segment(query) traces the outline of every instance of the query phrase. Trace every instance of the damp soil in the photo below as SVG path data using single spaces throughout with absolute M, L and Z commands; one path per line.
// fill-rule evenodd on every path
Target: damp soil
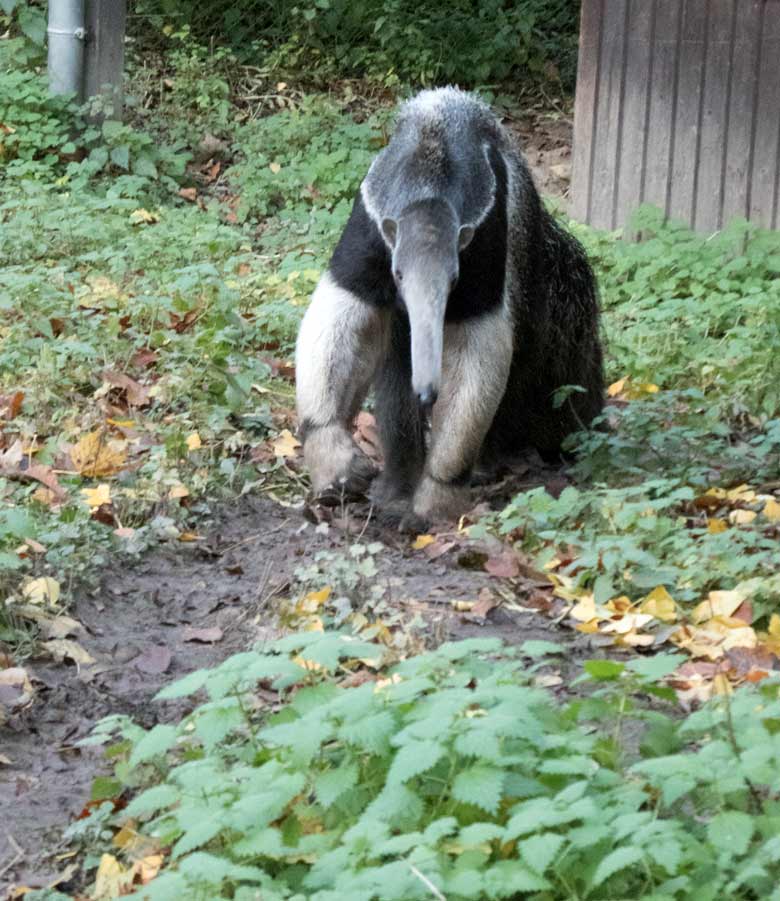
M 410 539 L 377 522 L 360 506 L 327 528 L 307 522 L 299 509 L 287 508 L 262 496 L 244 498 L 214 521 L 201 542 L 162 547 L 132 566 L 122 563 L 108 570 L 101 589 L 79 598 L 71 612 L 85 627 L 79 641 L 97 662 L 84 668 L 42 660 L 30 660 L 26 667 L 36 689 L 34 701 L 3 726 L 2 752 L 11 762 L 0 770 L 0 892 L 15 885 L 42 886 L 62 871 L 63 829 L 85 808 L 93 778 L 102 772 L 101 750 L 76 747 L 99 719 L 109 714 L 127 714 L 146 727 L 183 715 L 186 702 L 154 702 L 153 695 L 165 684 L 197 668 L 215 665 L 233 653 L 279 636 L 276 613 L 279 598 L 284 597 L 295 569 L 323 550 L 342 551 L 357 539 L 382 542 L 384 549 L 378 555 L 379 579 L 392 579 L 394 606 L 423 617 L 429 647 L 450 639 L 496 636 L 513 645 L 532 638 L 555 641 L 567 647 L 558 673 L 563 680 L 551 690 L 567 695 L 569 674 L 594 651 L 589 638 L 526 605 L 538 588 L 531 578 L 503 579 L 487 573 L 462 545 L 433 559 L 411 547 Z M 568 480 L 559 470 L 543 468 L 482 493 L 496 506 L 517 489 L 540 483 L 558 493 Z M 475 601 L 485 587 L 505 600 L 482 620 L 458 611 L 455 601 Z

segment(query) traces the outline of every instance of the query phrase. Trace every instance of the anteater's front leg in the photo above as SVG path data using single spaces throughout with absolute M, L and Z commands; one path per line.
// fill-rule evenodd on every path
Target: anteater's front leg
M 413 513 L 419 522 L 454 518 L 465 512 L 472 470 L 505 391 L 513 353 L 513 326 L 509 312 L 503 306 L 494 312 L 445 326 L 442 389 L 432 412 L 431 444 L 423 475 L 414 494 Z
M 388 334 L 388 314 L 339 287 L 331 275 L 327 272 L 319 282 L 300 329 L 296 349 L 296 385 L 298 416 L 305 460 L 311 476 L 313 496 L 323 504 L 333 504 L 365 494 L 376 471 L 375 466 L 353 442 L 350 432 L 352 422 L 366 396 L 378 366 L 386 353 Z

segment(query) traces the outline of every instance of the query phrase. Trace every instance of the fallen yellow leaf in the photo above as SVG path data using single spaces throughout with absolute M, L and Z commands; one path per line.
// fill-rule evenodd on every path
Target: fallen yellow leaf
M 762 511 L 765 518 L 769 519 L 771 521 L 776 522 L 780 521 L 780 503 L 771 497 L 766 503 Z
M 272 173 L 277 174 L 281 171 L 281 165 L 275 162 L 269 163 L 269 168 Z
M 728 525 L 725 520 L 718 518 L 708 518 L 707 523 L 707 531 L 711 534 L 718 534 L 727 531 Z
M 108 439 L 106 435 L 98 430 L 86 434 L 71 448 L 70 455 L 75 468 L 81 474 L 88 477 L 103 477 L 113 475 L 121 470 L 127 460 L 126 447 L 126 442 Z
M 149 224 L 158 222 L 160 218 L 158 214 L 142 208 L 134 211 L 130 214 L 130 222 L 135 225 L 144 224 Z
M 190 492 L 185 486 L 179 483 L 171 487 L 168 493 L 169 499 L 178 499 L 189 496 Z
M 593 594 L 588 594 L 579 600 L 579 601 L 569 612 L 569 616 L 582 622 L 589 622 L 597 618 L 597 611 Z
M 653 620 L 653 616 L 648 614 L 636 613 L 629 613 L 618 619 L 611 620 L 601 626 L 600 631 L 604 633 L 611 633 L 626 634 L 632 631 L 642 628 Z
M 95 901 L 105 901 L 116 898 L 126 893 L 125 890 L 131 885 L 133 877 L 132 872 L 125 869 L 113 855 L 105 853 L 101 857 L 100 863 L 96 874 L 95 885 L 91 898 Z
M 435 537 L 429 534 L 422 534 L 417 536 L 411 547 L 415 550 L 421 550 L 436 541 Z
M 299 442 L 288 429 L 284 429 L 274 441 L 272 447 L 275 456 L 280 457 L 292 457 L 297 456 L 296 449 L 301 446 Z
M 94 659 L 81 645 L 74 641 L 69 639 L 53 639 L 42 643 L 42 644 L 57 661 L 61 661 L 66 658 L 72 660 L 78 664 L 89 665 L 95 663 Z
M 186 442 L 189 451 L 193 451 L 198 449 L 202 447 L 202 442 L 198 432 L 193 432 L 187 437 Z
M 581 632 L 588 634 L 599 633 L 598 619 L 593 619 L 589 621 L 580 623 L 575 626 L 575 629 Z
M 314 603 L 315 608 L 321 606 L 326 603 L 332 593 L 332 589 L 329 585 L 320 590 L 315 592 L 310 592 L 303 598 L 303 602 Z
M 450 601 L 452 608 L 458 612 L 468 612 L 472 611 L 477 602 L 473 601 L 456 600 L 454 599 Z
M 724 673 L 718 673 L 713 680 L 713 690 L 716 695 L 729 695 L 733 693 L 733 689 L 727 677 Z
M 738 509 L 736 510 L 732 510 L 729 514 L 729 520 L 732 524 L 739 525 L 745 525 L 750 523 L 756 518 L 757 513 L 751 510 Z
M 641 613 L 648 614 L 663 622 L 674 622 L 677 618 L 677 613 L 675 601 L 670 595 L 664 586 L 656 586 L 644 599 L 641 604 L 640 609 Z
M 104 483 L 99 485 L 93 489 L 89 488 L 81 489 L 81 492 L 84 496 L 85 503 L 91 508 L 97 508 L 103 505 L 107 505 L 112 503 L 109 485 Z
M 202 540 L 202 536 L 196 533 L 186 531 L 179 534 L 178 540 L 182 542 L 193 542 Z
M 653 644 L 655 640 L 655 636 L 645 633 L 640 633 L 633 629 L 626 633 L 617 635 L 615 641 L 616 645 L 624 645 L 632 647 L 636 647 L 649 646 Z
M 620 394 L 623 390 L 627 381 L 627 377 L 625 377 L 613 383 L 607 388 L 607 393 L 609 397 L 614 397 Z
M 733 502 L 739 502 L 752 503 L 756 500 L 757 496 L 756 492 L 747 485 L 743 484 L 726 492 L 726 498 Z
M 634 605 L 627 596 L 619 596 L 608 601 L 604 606 L 608 610 L 621 615 L 627 613 L 633 609 Z
M 711 591 L 707 599 L 699 604 L 691 614 L 691 618 L 694 623 L 702 623 L 717 616 L 724 617 L 730 617 L 739 607 L 749 594 L 741 587 L 726 591 Z
M 41 577 L 28 582 L 22 589 L 22 595 L 27 602 L 34 604 L 56 604 L 60 595 L 60 585 L 56 580 L 50 577 Z
M 162 865 L 164 858 L 163 854 L 153 854 L 145 857 L 135 862 L 133 866 L 133 872 L 140 880 L 141 884 L 145 885 L 152 881 L 158 873 Z

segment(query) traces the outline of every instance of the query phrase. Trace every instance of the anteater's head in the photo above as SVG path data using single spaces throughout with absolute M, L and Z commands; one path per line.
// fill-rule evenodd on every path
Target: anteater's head
M 459 277 L 459 254 L 470 242 L 474 234 L 474 227 L 460 222 L 453 206 L 445 200 L 430 199 L 416 202 L 405 208 L 398 219 L 385 218 L 382 222 L 382 233 L 391 252 L 393 276 L 401 299 L 409 317 L 411 337 L 412 385 L 420 404 L 429 410 L 436 401 L 441 383 L 444 324 L 447 301 Z

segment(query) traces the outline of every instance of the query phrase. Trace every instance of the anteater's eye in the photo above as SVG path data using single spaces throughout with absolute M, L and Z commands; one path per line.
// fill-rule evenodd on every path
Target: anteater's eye
M 393 273 L 394 278 L 397 283 L 401 283 L 403 280 L 403 274 L 400 270 L 396 269 Z

